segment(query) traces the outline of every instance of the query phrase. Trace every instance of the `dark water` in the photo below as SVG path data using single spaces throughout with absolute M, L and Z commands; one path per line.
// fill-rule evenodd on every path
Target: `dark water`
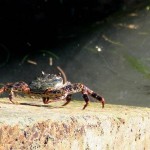
M 71 49 L 74 51 L 73 58 L 69 51 L 66 57 L 67 61 L 64 68 L 70 80 L 76 82 L 82 82 L 97 92 L 103 95 L 106 99 L 108 103 L 141 106 L 150 107 L 150 27 L 150 14 L 149 7 L 146 7 L 144 10 L 136 12 L 129 13 L 123 16 L 110 19 L 107 23 L 97 25 L 97 29 L 80 41 L 76 41 L 65 49 Z
M 7 71 L 4 76 L 1 77 L 1 81 L 20 80 L 31 80 L 33 76 L 42 70 L 52 72 L 56 66 L 62 67 L 65 72 L 67 76 L 69 81 L 74 82 L 79 82 L 83 83 L 90 88 L 96 92 L 104 96 L 107 102 L 107 103 L 128 105 L 150 107 L 150 7 L 148 6 L 141 11 L 137 11 L 123 15 L 111 17 L 103 22 L 96 22 L 92 25 L 88 27 L 82 28 L 80 32 L 82 36 L 78 37 L 75 32 L 67 36 L 65 40 L 69 42 L 64 46 L 57 46 L 53 49 L 43 51 L 39 52 L 39 55 L 35 57 L 31 55 L 28 55 L 23 58 L 20 58 L 20 63 L 6 65 L 6 66 L 1 68 L 1 72 Z M 37 62 L 37 64 L 26 63 L 28 59 L 29 60 L 33 60 Z M 49 57 L 53 58 L 53 64 L 51 67 L 49 64 Z M 82 99 L 80 95 L 78 99 Z

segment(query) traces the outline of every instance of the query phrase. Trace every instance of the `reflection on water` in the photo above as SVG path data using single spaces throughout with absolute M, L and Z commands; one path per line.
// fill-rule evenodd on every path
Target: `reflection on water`
M 150 19 L 150 11 L 146 9 L 139 12 L 134 12 L 118 18 L 112 20 L 99 26 L 95 32 L 95 30 L 89 35 L 79 41 L 76 41 L 68 46 L 64 55 L 66 56 L 64 61 L 66 65 L 64 69 L 66 72 L 69 79 L 73 82 L 82 82 L 105 97 L 108 103 L 119 104 L 131 105 L 142 106 L 150 107 L 150 49 Z M 72 52 L 68 51 L 72 48 Z

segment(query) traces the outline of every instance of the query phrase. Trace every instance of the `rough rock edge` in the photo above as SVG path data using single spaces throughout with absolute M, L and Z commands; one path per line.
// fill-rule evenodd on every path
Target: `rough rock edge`
M 46 149 L 53 150 L 72 150 L 77 149 L 81 150 L 87 149 L 91 150 L 112 149 L 134 149 L 139 150 L 143 149 L 148 150 L 150 149 L 149 141 L 150 143 L 150 108 L 130 107 L 124 106 L 106 105 L 106 109 L 101 109 L 101 105 L 97 103 L 92 103 L 87 109 L 83 111 L 81 110 L 83 103 L 81 102 L 79 103 L 73 102 L 66 107 L 61 108 L 61 102 L 56 104 L 48 105 L 43 105 L 40 101 L 36 102 L 36 107 L 35 105 L 35 101 L 31 103 L 27 102 L 22 102 L 21 105 L 13 105 L 3 101 L 0 104 L 0 116 L 1 114 L 0 123 L 0 150 L 20 150 L 27 149 L 34 150 L 48 150 Z

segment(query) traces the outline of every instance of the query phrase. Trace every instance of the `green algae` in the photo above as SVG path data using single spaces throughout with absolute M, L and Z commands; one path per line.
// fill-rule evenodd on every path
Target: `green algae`
M 133 56 L 128 54 L 124 54 L 124 57 L 132 67 L 133 68 L 147 77 L 150 77 L 150 69 L 145 65 L 137 58 Z

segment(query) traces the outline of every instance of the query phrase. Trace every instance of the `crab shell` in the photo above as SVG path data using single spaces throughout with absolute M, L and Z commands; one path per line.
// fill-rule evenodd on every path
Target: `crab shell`
M 38 77 L 29 84 L 29 87 L 31 91 L 38 92 L 42 92 L 48 89 L 52 89 L 52 90 L 61 88 L 61 86 L 62 88 L 64 84 L 63 83 L 63 79 L 60 75 L 50 74 L 45 74 L 43 71 L 42 74 L 40 77 Z

